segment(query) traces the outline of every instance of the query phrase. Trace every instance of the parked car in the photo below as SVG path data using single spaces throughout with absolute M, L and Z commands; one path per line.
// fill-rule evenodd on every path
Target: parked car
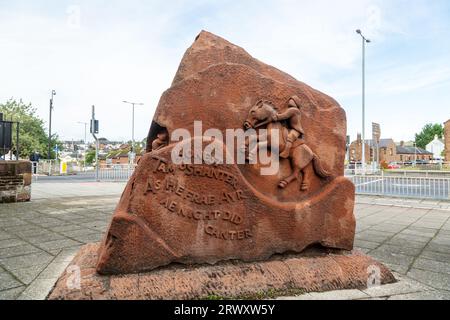
M 389 162 L 388 169 L 400 169 L 401 167 L 401 165 L 399 163 L 395 162 L 391 162 L 390 164 Z
M 416 162 L 417 165 L 424 165 L 429 164 L 429 161 L 427 160 L 418 159 Z
M 358 161 L 359 162 L 351 161 L 348 166 L 348 169 L 353 170 L 357 168 L 360 168 L 362 166 L 362 162 Z

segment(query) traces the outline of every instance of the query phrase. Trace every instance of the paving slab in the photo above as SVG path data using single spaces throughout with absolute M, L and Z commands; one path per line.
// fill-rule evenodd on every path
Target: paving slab
M 450 290 L 450 275 L 436 272 L 422 270 L 420 269 L 412 268 L 407 274 L 407 276 L 427 285 L 435 289 L 446 290 Z
M 450 300 L 450 292 L 434 290 L 432 291 L 425 291 L 413 293 L 406 294 L 394 295 L 389 297 L 388 300 L 423 300 L 427 301 L 434 300 Z

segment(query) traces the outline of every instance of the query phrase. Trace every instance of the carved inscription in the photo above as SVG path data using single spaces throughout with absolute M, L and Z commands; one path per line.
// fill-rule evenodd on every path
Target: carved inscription
M 234 175 L 214 165 L 175 165 L 163 158 L 159 157 L 153 157 L 155 165 L 153 171 L 155 173 L 163 173 L 165 176 L 162 180 L 155 177 L 149 177 L 144 194 L 150 194 L 157 195 L 159 200 L 159 204 L 168 214 L 172 214 L 184 219 L 188 219 L 194 222 L 204 221 L 205 225 L 204 230 L 205 234 L 219 240 L 227 240 L 232 241 L 252 238 L 252 234 L 251 230 L 242 226 L 244 223 L 244 217 L 234 212 L 239 210 L 233 210 L 233 205 L 237 204 L 247 198 L 243 190 L 239 189 L 238 180 Z M 208 193 L 200 192 L 193 186 L 188 186 L 177 177 L 177 171 L 188 177 L 193 177 L 213 179 L 221 182 L 224 186 L 222 190 L 212 190 Z
M 232 174 L 224 170 L 219 169 L 216 165 L 191 165 L 183 164 L 178 166 L 171 163 L 164 159 L 159 157 L 157 159 L 155 156 L 156 164 L 153 171 L 154 173 L 158 172 L 174 174 L 177 169 L 184 172 L 186 176 L 201 177 L 205 177 L 216 180 L 225 182 L 227 184 L 231 185 L 234 189 L 238 189 L 237 184 L 238 179 Z

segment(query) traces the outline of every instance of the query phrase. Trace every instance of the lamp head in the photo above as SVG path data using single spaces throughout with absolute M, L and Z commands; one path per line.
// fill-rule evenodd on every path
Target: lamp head
M 361 30 L 359 28 L 358 30 L 357 28 L 356 33 L 361 34 Z

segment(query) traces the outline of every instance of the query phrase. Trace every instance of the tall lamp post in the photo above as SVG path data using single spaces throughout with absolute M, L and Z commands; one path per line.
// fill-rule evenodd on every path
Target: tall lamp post
M 52 118 L 53 102 L 53 98 L 56 94 L 56 90 L 52 90 L 51 95 L 49 113 L 49 128 L 48 147 L 48 158 L 50 161 L 51 157 L 51 132 Z
M 123 101 L 123 103 L 129 104 L 132 105 L 132 142 L 131 151 L 134 155 L 134 146 L 135 142 L 134 137 L 134 121 L 135 105 L 141 106 L 145 104 L 142 103 L 132 102 L 127 101 Z M 134 159 L 133 160 L 134 162 Z
M 87 141 L 87 127 L 88 123 L 84 122 L 76 122 L 79 124 L 84 124 L 84 155 L 84 171 L 86 168 L 86 157 Z
M 362 33 L 360 29 L 357 29 L 356 32 L 357 33 L 361 36 L 362 40 L 362 165 L 363 173 L 365 173 L 366 162 L 365 155 L 365 47 L 366 43 L 370 43 L 371 41 L 365 37 Z

